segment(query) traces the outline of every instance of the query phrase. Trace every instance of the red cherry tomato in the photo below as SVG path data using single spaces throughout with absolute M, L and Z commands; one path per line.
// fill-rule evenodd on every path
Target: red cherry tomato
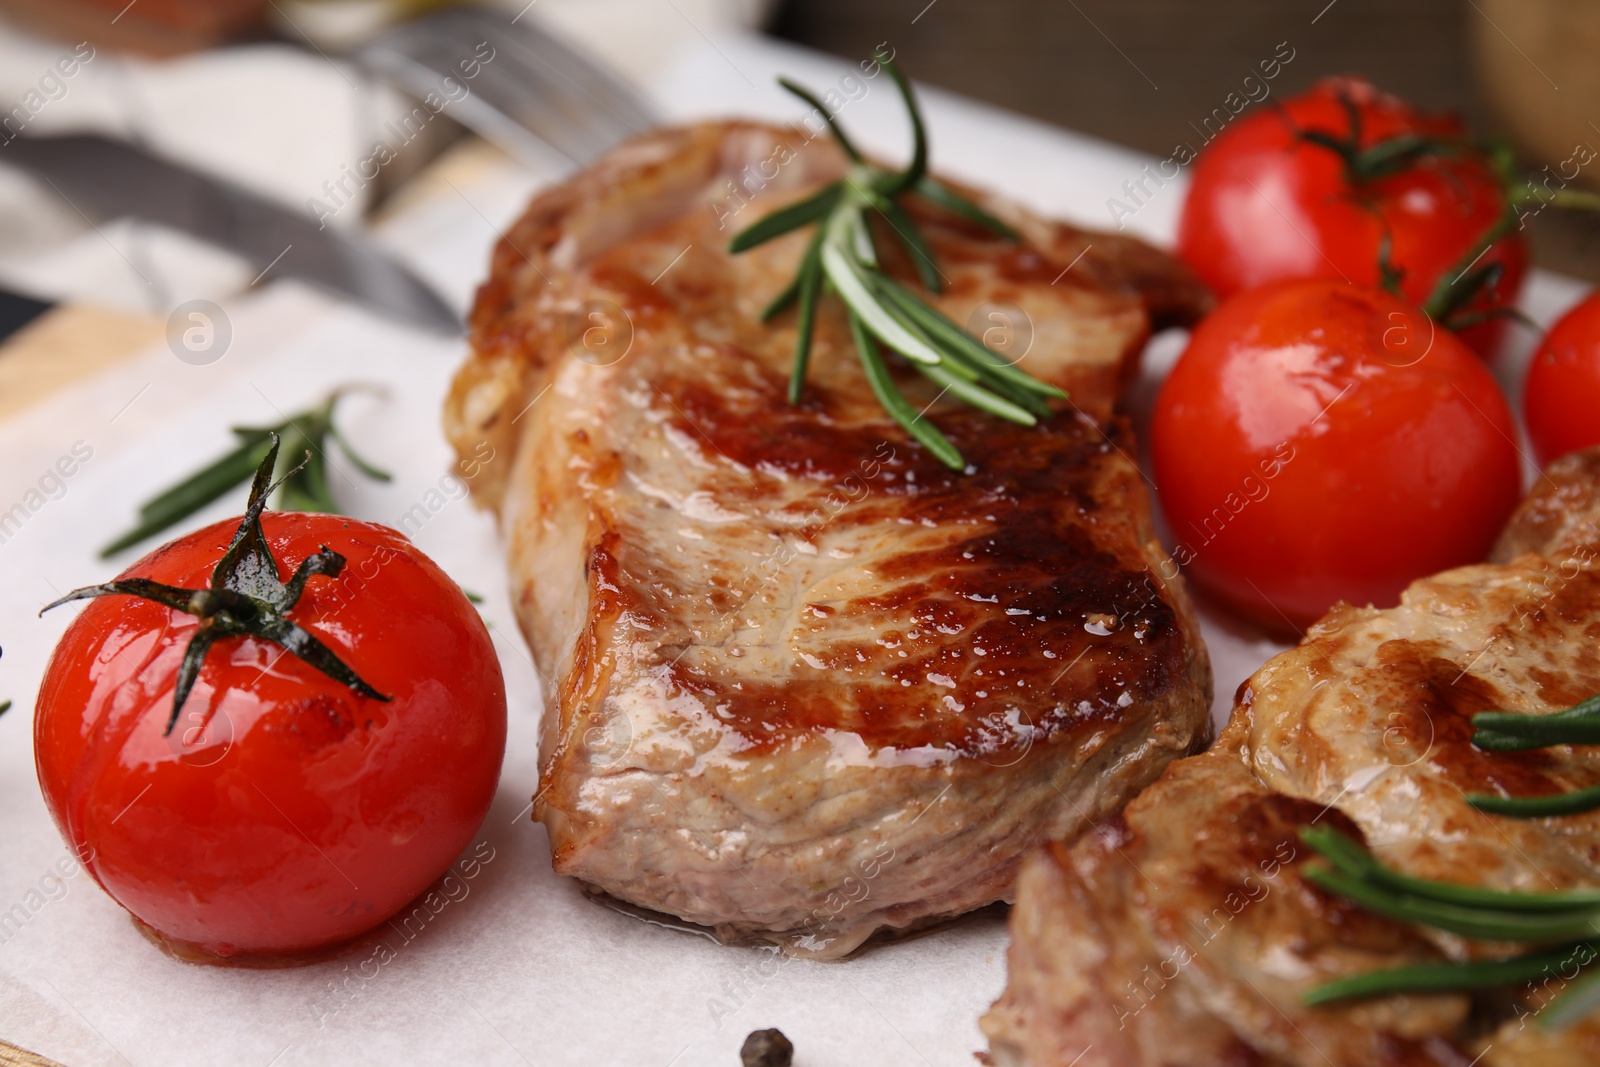
M 1152 430 L 1154 472 L 1174 540 L 1173 556 L 1204 588 L 1275 631 L 1308 625 L 1338 601 L 1388 606 L 1412 579 L 1483 558 L 1520 495 L 1520 472 L 1511 413 L 1492 376 L 1460 341 L 1410 305 L 1379 290 L 1321 280 L 1273 284 L 1235 296 L 1199 325 L 1156 399 Z
M 1428 115 L 1356 78 L 1328 78 L 1279 107 L 1261 107 L 1227 127 L 1199 155 L 1179 222 L 1178 253 L 1221 298 L 1267 282 L 1296 278 L 1321 278 L 1377 286 L 1383 235 L 1390 236 L 1390 263 L 1402 272 L 1401 291 L 1411 301 L 1423 307 L 1442 278 L 1461 278 L 1480 240 L 1506 213 L 1508 195 L 1488 157 L 1472 151 L 1423 155 L 1395 173 L 1359 181 L 1336 150 L 1302 139 L 1302 131 L 1316 131 L 1344 141 L 1352 134 L 1347 99 L 1360 116 L 1360 149 L 1406 137 L 1459 138 L 1462 131 L 1456 118 Z M 1473 312 L 1506 307 L 1515 301 L 1526 271 L 1528 251 L 1520 232 L 1514 228 L 1472 264 L 1472 273 L 1497 262 L 1502 272 L 1497 282 L 1465 307 Z M 1503 320 L 1489 320 L 1462 330 L 1463 338 L 1479 352 L 1490 353 L 1502 332 Z
M 175 728 L 164 737 L 174 698 L 175 675 L 198 620 L 148 600 L 122 595 L 93 600 L 70 625 L 55 651 L 38 700 L 35 735 L 37 774 L 56 825 L 102 887 L 128 911 L 178 948 L 221 957 L 301 953 L 348 941 L 387 919 L 434 881 L 470 842 L 486 813 L 497 782 L 507 733 L 504 688 L 498 661 L 480 616 L 453 581 L 403 536 L 385 527 L 329 515 L 267 512 L 261 522 L 283 580 L 300 561 L 326 545 L 347 559 L 341 576 L 313 576 L 287 617 L 316 637 L 391 702 L 364 697 L 272 644 L 249 636 L 224 638 L 211 647 Z M 186 535 L 139 560 L 125 574 L 189 588 L 203 587 L 239 524 L 235 519 Z
M 1568 312 L 1551 329 L 1535 353 L 1525 381 L 1523 404 L 1530 437 L 1542 465 L 1572 451 L 1600 443 L 1600 291 L 1589 296 Z

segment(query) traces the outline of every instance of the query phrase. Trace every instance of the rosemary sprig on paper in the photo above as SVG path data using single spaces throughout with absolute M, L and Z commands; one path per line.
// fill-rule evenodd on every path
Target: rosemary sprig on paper
M 332 416 L 338 401 L 353 389 L 335 390 L 316 407 L 269 427 L 233 427 L 238 446 L 176 485 L 141 504 L 137 525 L 100 550 L 104 559 L 164 531 L 241 484 L 249 482 L 278 439 L 283 445 L 278 461 L 276 505 L 279 509 L 333 513 L 339 510 L 328 486 L 326 452 L 328 440 L 337 442 L 342 452 L 359 471 L 376 481 L 387 482 L 391 476 L 359 456 L 336 426 Z M 301 464 L 293 459 L 309 452 L 309 457 Z
M 881 269 L 868 213 L 879 214 L 914 264 L 921 286 L 934 294 L 942 290 L 942 277 L 930 247 L 898 199 L 911 192 L 1012 241 L 1018 237 L 1009 226 L 926 174 L 927 144 L 923 122 L 909 81 L 885 54 L 875 56 L 894 81 L 908 110 L 913 134 L 913 156 L 903 171 L 892 171 L 868 162 L 834 121 L 827 108 L 809 91 L 783 78 L 779 84 L 821 112 L 833 136 L 852 164 L 844 177 L 811 196 L 768 215 L 733 237 L 728 248 L 735 254 L 807 225 L 816 226 L 794 279 L 763 311 L 764 321 L 797 304 L 797 344 L 788 395 L 792 405 L 801 399 L 809 362 L 818 300 L 827 290 L 836 293 L 847 307 L 851 332 L 870 385 L 882 406 L 904 429 L 951 469 L 964 470 L 965 460 L 953 444 L 903 397 L 887 366 L 880 345 L 900 354 L 945 392 L 1009 421 L 1029 426 L 1051 414 L 1046 399 L 1064 399 L 1067 393 L 1020 370 Z

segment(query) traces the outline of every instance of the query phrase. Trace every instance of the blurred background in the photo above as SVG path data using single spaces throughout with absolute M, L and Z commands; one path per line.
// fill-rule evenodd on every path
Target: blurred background
M 1600 146 L 1600 3 L 1586 0 L 1221 0 L 1204 4 L 1177 0 L 934 0 L 785 0 L 771 20 L 772 33 L 844 56 L 866 54 L 877 41 L 893 40 L 919 79 L 1107 140 L 1164 156 L 1193 133 L 1192 127 L 1283 41 L 1295 52 L 1271 90 L 1286 97 L 1329 72 L 1356 73 L 1425 108 L 1458 111 L 1478 132 L 1510 135 L 1531 169 L 1568 159 L 1578 141 Z M 1600 219 L 1543 212 L 1532 224 L 1536 259 L 1544 267 L 1600 281 Z
M 1329 72 L 1357 73 L 1427 108 L 1459 111 L 1478 132 L 1507 135 L 1530 175 L 1600 138 L 1600 3 L 1589 0 L 1231 0 L 1202 5 L 1179 0 L 584 0 L 492 0 L 490 5 L 566 40 L 627 81 L 648 86 L 673 56 L 731 34 L 763 34 L 838 56 L 860 58 L 887 41 L 920 81 L 1137 150 L 1166 157 L 1267 57 L 1290 56 L 1269 89 L 1281 99 Z M 126 140 L 288 205 L 306 206 L 336 228 L 377 219 L 423 167 L 465 137 L 466 108 L 447 109 L 370 181 L 332 191 L 326 179 L 366 153 L 415 102 L 361 75 L 349 58 L 394 26 L 447 6 L 437 0 L 0 0 L 0 137 L 94 131 Z M 214 254 L 190 239 L 91 216 L 6 165 L 0 142 L 0 289 L 41 302 L 0 300 L 0 327 L 57 300 L 158 312 L 185 295 L 238 292 L 261 266 Z M 1530 223 L 1538 266 L 1600 281 L 1600 218 L 1547 210 Z M 77 50 L 72 75 L 55 72 Z M 0 363 L 0 413 L 7 379 Z

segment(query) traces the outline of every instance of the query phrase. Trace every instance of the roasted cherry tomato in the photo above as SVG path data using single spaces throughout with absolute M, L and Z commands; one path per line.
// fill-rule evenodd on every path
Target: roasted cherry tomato
M 1525 380 L 1523 403 L 1528 430 L 1541 465 L 1574 450 L 1600 443 L 1600 292 L 1592 294 L 1564 315 L 1551 329 L 1535 353 Z
M 1235 296 L 1199 325 L 1156 399 L 1152 430 L 1154 473 L 1175 544 L 1172 556 L 1205 588 L 1272 630 L 1305 627 L 1338 601 L 1391 606 L 1404 586 L 1417 577 L 1483 558 L 1520 494 L 1520 471 L 1511 413 L 1492 376 L 1462 343 L 1409 304 L 1380 290 L 1321 280 L 1273 284 Z
M 37 770 L 45 798 L 60 831 L 104 890 L 177 951 L 192 958 L 280 955 L 312 951 L 353 939 L 396 913 L 446 870 L 476 834 L 496 788 L 506 737 L 505 687 L 491 640 L 479 615 L 456 584 L 402 535 L 385 527 L 330 515 L 268 512 L 259 519 L 271 556 L 254 556 L 275 579 L 247 560 L 240 593 L 198 593 L 183 609 L 98 586 L 79 594 L 95 598 L 68 627 L 53 656 L 38 699 L 35 732 Z M 303 589 L 281 615 L 354 673 L 372 696 L 323 672 L 321 655 L 285 636 L 298 650 L 249 634 L 222 637 L 209 647 L 170 733 L 180 666 L 203 626 L 223 634 L 268 618 L 270 591 L 314 555 Z M 236 519 L 182 537 L 136 562 L 113 586 L 146 589 L 136 578 L 202 592 L 241 524 Z
M 1528 249 L 1515 223 L 1507 224 L 1508 196 L 1504 181 L 1489 157 L 1462 142 L 1462 127 L 1454 117 L 1428 115 L 1356 78 L 1329 78 L 1279 107 L 1261 107 L 1227 127 L 1199 154 L 1178 227 L 1178 254 L 1222 297 L 1274 280 L 1317 277 L 1377 286 L 1385 254 L 1406 298 L 1451 322 L 1466 323 L 1461 336 L 1478 351 L 1488 353 L 1498 341 L 1504 321 L 1481 316 L 1514 303 L 1526 271 Z M 1480 244 L 1497 226 L 1509 227 L 1479 256 Z M 1443 279 L 1450 294 L 1436 293 Z

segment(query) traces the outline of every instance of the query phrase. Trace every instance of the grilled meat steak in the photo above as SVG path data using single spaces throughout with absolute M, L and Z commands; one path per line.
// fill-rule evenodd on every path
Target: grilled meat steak
M 1411 875 L 1510 890 L 1534 891 L 1600 884 L 1600 813 L 1532 820 L 1487 815 L 1468 805 L 1463 791 L 1544 794 L 1600 784 L 1600 752 L 1567 746 L 1521 752 L 1484 752 L 1471 745 L 1473 713 L 1493 709 L 1546 714 L 1600 692 L 1600 528 L 1600 451 L 1559 460 L 1512 518 L 1493 563 L 1460 568 L 1414 583 L 1392 610 L 1337 608 L 1310 630 L 1301 645 L 1272 659 L 1241 688 L 1230 723 L 1211 752 L 1173 765 L 1123 812 L 1074 843 L 1052 845 L 1029 856 L 1020 878 L 1006 992 L 983 1021 L 994 1063 L 1011 1067 L 1146 1067 L 1209 1064 L 1292 1065 L 1510 1065 L 1592 1062 L 1600 1027 L 1592 1022 L 1553 1034 L 1527 1022 L 1562 984 L 1537 983 L 1495 1013 L 1459 994 L 1409 995 L 1306 1008 L 1300 997 L 1317 984 L 1371 970 L 1442 959 L 1505 954 L 1522 946 L 1488 946 L 1373 916 L 1304 882 L 1297 873 L 1310 852 L 1296 837 L 1297 827 L 1328 820 L 1364 838 L 1379 859 Z
M 1025 850 L 1115 812 L 1170 761 L 1208 742 L 1209 665 L 1187 597 L 1155 539 L 1128 429 L 1112 409 L 1154 321 L 1185 321 L 1204 307 L 1204 292 L 1170 259 L 1131 239 L 1082 232 L 985 200 L 1025 235 L 1014 245 L 927 205 L 912 205 L 950 281 L 938 305 L 959 323 L 987 302 L 1023 309 L 1032 327 L 1025 368 L 1073 393 L 1040 428 L 1023 428 L 944 402 L 909 370 L 895 371 L 909 398 L 945 431 L 973 467 L 951 473 L 898 429 L 872 396 L 834 297 L 823 300 L 804 403 L 784 399 L 795 336 L 792 313 L 764 325 L 759 312 L 794 274 L 807 234 L 795 233 L 736 257 L 724 250 L 734 230 L 840 176 L 845 161 L 833 147 L 794 130 L 731 122 L 659 131 L 618 149 L 584 174 L 539 196 L 500 245 L 473 314 L 472 353 L 448 401 L 447 428 L 480 497 L 500 512 L 518 616 L 541 673 L 546 700 L 535 816 L 548 826 L 556 869 L 627 901 L 741 937 L 770 938 L 796 953 L 841 956 L 880 928 L 906 929 L 1009 897 Z M 762 190 L 728 191 L 769 160 L 783 161 Z M 914 276 L 884 249 L 891 273 Z

